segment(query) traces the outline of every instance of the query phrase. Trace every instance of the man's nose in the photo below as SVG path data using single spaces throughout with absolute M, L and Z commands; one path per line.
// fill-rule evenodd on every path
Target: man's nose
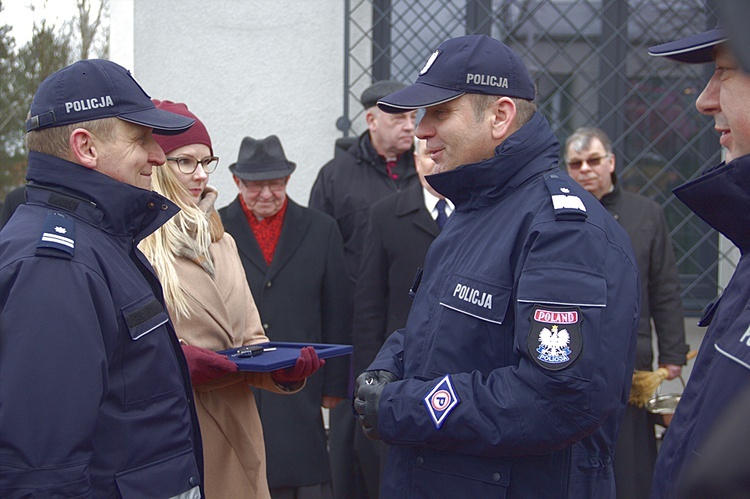
M 702 114 L 712 116 L 720 111 L 720 104 L 719 97 L 720 83 L 716 74 L 708 82 L 706 86 L 697 99 L 695 104 L 698 111 Z

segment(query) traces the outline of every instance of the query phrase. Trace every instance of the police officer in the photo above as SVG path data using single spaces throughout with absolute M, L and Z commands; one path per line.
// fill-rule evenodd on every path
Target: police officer
M 503 43 L 485 36 L 473 35 L 447 40 L 431 55 L 414 85 L 381 99 L 378 105 L 386 112 L 425 107 L 425 115 L 416 130 L 436 164 L 436 174 L 426 178 L 436 190 L 453 201 L 456 209 L 427 254 L 424 272 L 405 328 L 391 335 L 368 370 L 357 378 L 354 404 L 365 434 L 391 445 L 381 490 L 381 497 L 615 497 L 612 459 L 619 423 L 626 406 L 633 367 L 640 298 L 637 267 L 626 233 L 595 199 L 557 167 L 559 144 L 544 117 L 534 109 L 535 88 L 521 59 Z
M 170 134 L 188 130 L 194 120 L 158 109 L 126 69 L 106 60 L 85 60 L 62 69 L 43 81 L 34 97 L 26 127 L 29 153 L 27 203 L 19 207 L 0 235 L 0 497 L 167 497 L 196 498 L 202 495 L 202 454 L 187 365 L 166 311 L 157 277 L 136 244 L 172 217 L 179 209 L 165 198 L 149 190 L 152 170 L 166 161 L 151 132 Z
M 749 472 L 745 455 L 737 456 L 736 447 L 722 453 L 710 442 L 713 435 L 722 443 L 728 440 L 721 430 L 722 416 L 730 418 L 726 423 L 731 424 L 730 409 L 741 410 L 742 404 L 734 406 L 750 384 L 750 259 L 750 230 L 750 186 L 747 181 L 750 174 L 750 76 L 739 67 L 736 53 L 723 28 L 717 28 L 650 48 L 648 53 L 683 63 L 712 63 L 716 70 L 695 102 L 698 111 L 714 119 L 716 130 L 721 133 L 720 143 L 725 149 L 725 161 L 674 190 L 675 195 L 702 219 L 736 245 L 742 255 L 730 281 L 719 298 L 707 306 L 699 325 L 708 326 L 687 385 L 658 455 L 653 479 L 652 498 L 691 497 L 747 497 Z M 747 437 L 739 432 L 735 442 L 747 442 Z M 700 483 L 710 475 L 712 482 Z

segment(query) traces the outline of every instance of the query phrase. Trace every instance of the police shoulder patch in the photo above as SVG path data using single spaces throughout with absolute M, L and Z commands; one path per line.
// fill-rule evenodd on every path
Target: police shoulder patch
M 461 402 L 456 394 L 451 381 L 450 375 L 445 375 L 435 387 L 425 396 L 423 400 L 428 412 L 433 420 L 436 429 L 440 429 L 451 411 Z
M 588 216 L 585 204 L 581 198 L 574 194 L 571 194 L 572 190 L 571 185 L 567 180 L 556 173 L 548 173 L 544 178 L 546 186 L 550 193 L 556 220 L 562 220 L 585 221 Z
M 556 307 L 538 304 L 532 309 L 531 320 L 531 330 L 528 336 L 528 350 L 531 357 L 537 365 L 548 370 L 558 371 L 572 365 L 580 355 L 583 347 L 580 327 L 582 320 L 580 309 L 576 307 Z
M 49 213 L 42 228 L 42 232 L 37 247 L 36 255 L 41 256 L 50 256 L 71 259 L 75 252 L 75 222 L 70 218 L 58 213 Z

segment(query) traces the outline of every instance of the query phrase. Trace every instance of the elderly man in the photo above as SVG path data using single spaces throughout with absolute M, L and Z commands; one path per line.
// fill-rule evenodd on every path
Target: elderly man
M 678 271 L 664 213 L 659 205 L 646 197 L 621 190 L 615 173 L 616 159 L 609 137 L 599 128 L 583 127 L 574 131 L 568 138 L 563 149 L 565 161 L 569 175 L 596 197 L 625 229 L 633 246 L 641 278 L 641 317 L 639 322 L 635 369 L 645 371 L 653 370 L 652 319 L 658 342 L 659 366 L 668 369 L 668 380 L 681 375 L 681 366 L 685 364 L 688 347 L 685 341 L 684 323 Z M 653 416 L 643 408 L 629 404 L 619 434 L 614 460 L 618 499 L 643 498 L 649 496 L 657 448 Z
M 626 233 L 595 199 L 557 167 L 559 144 L 544 117 L 534 109 L 535 88 L 521 59 L 505 44 L 485 36 L 471 35 L 446 41 L 431 55 L 414 84 L 379 101 L 383 111 L 427 108 L 416 132 L 437 165 L 427 182 L 456 205 L 450 220 L 428 251 L 424 272 L 405 327 L 391 335 L 355 387 L 355 404 L 364 432 L 391 445 L 381 490 L 381 497 L 577 497 L 615 497 L 612 457 L 619 424 L 628 399 L 640 305 L 637 269 Z
M 267 336 L 273 341 L 351 344 L 351 289 L 344 263 L 342 238 L 335 221 L 325 214 L 298 205 L 287 196 L 286 188 L 296 165 L 286 159 L 279 137 L 273 135 L 263 139 L 243 138 L 238 159 L 230 168 L 239 191 L 238 199 L 219 211 L 226 229 L 236 240 L 241 260 Z M 331 497 L 331 474 L 321 407 L 334 408 L 349 392 L 349 358 L 329 359 L 319 374 L 310 377 L 304 390 L 297 394 L 284 396 L 256 389 L 255 394 L 262 422 L 267 452 L 267 474 L 272 497 Z
M 416 111 L 410 110 L 395 114 L 384 113 L 375 105 L 379 99 L 404 87 L 402 83 L 386 80 L 375 83 L 366 89 L 361 96 L 361 102 L 366 111 L 366 120 L 368 128 L 347 151 L 337 152 L 336 156 L 321 169 L 311 191 L 309 206 L 330 215 L 336 220 L 344 240 L 345 262 L 351 279 L 357 283 L 370 207 L 377 201 L 419 183 L 413 160 L 413 146 Z M 346 499 L 377 495 L 377 490 L 370 487 L 365 490 L 365 479 L 361 470 L 368 467 L 375 460 L 373 455 L 359 456 L 353 452 L 355 423 L 347 403 L 331 411 L 330 445 L 334 471 L 334 491 L 337 499 Z
M 654 474 L 653 497 L 673 497 L 678 486 L 685 480 L 687 467 L 701 464 L 701 452 L 719 416 L 750 383 L 750 328 L 750 261 L 747 256 L 750 249 L 750 186 L 747 181 L 750 171 L 750 111 L 750 76 L 741 70 L 729 46 L 723 29 L 718 28 L 651 48 L 649 54 L 687 63 L 714 63 L 715 71 L 696 101 L 698 111 L 715 119 L 715 129 L 720 135 L 720 143 L 726 150 L 725 162 L 705 172 L 702 176 L 675 189 L 675 195 L 705 221 L 737 246 L 742 254 L 734 274 L 721 297 L 708 306 L 699 324 L 708 327 L 688 383 L 659 453 Z
M 168 199 L 150 191 L 152 169 L 166 162 L 164 154 L 151 133 L 178 133 L 192 126 L 193 120 L 158 109 L 126 69 L 106 60 L 85 60 L 62 69 L 42 82 L 34 97 L 26 126 L 29 154 L 27 204 L 20 206 L 0 236 L 0 473 L 0 497 L 201 497 L 202 452 L 187 366 L 164 305 L 161 288 L 152 268 L 135 245 L 179 211 Z

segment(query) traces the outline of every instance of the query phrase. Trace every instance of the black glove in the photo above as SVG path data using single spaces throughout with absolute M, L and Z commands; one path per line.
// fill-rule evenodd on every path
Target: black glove
M 353 406 L 358 415 L 360 425 L 361 425 L 366 436 L 373 440 L 381 440 L 378 430 L 378 412 L 380 399 L 383 389 L 387 383 L 398 380 L 396 375 L 388 371 L 382 370 L 376 371 L 366 371 L 359 375 L 355 383 Z

